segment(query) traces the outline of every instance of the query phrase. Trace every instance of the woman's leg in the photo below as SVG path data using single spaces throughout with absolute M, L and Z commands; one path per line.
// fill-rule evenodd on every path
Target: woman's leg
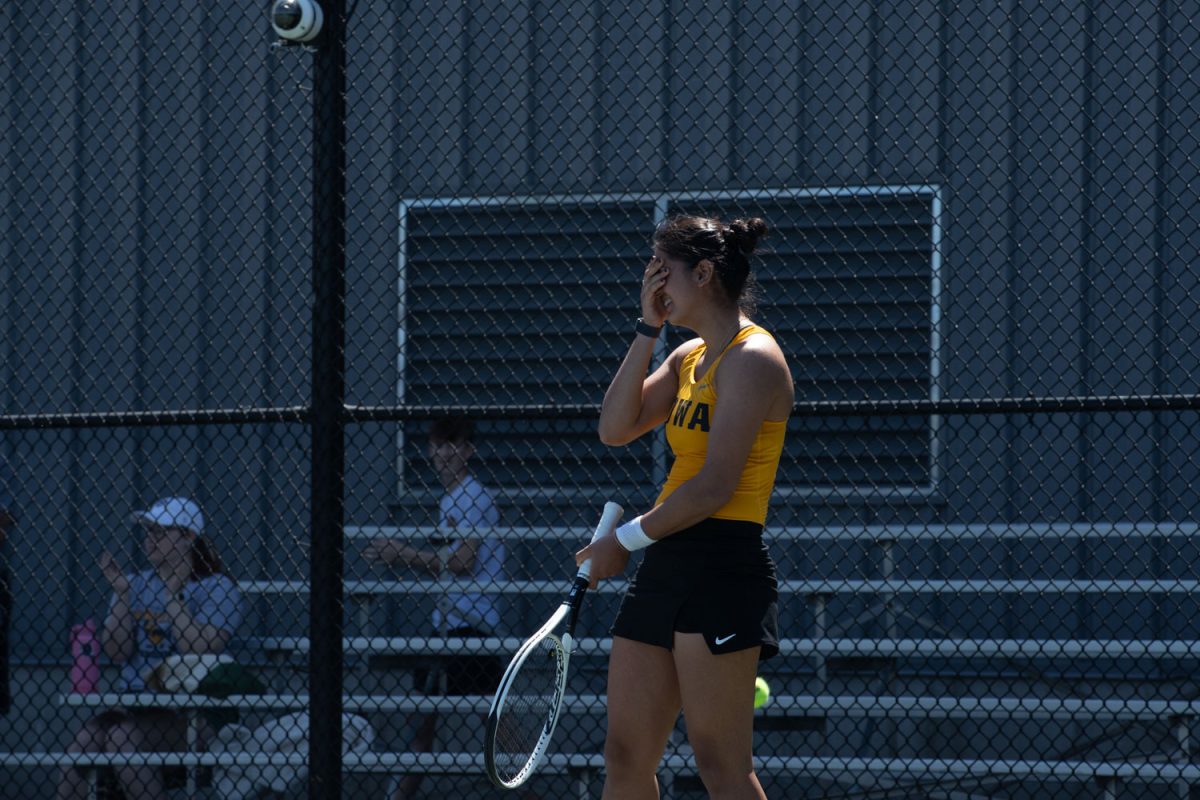
M 101 720 L 94 718 L 84 724 L 76 734 L 72 742 L 67 748 L 67 752 L 72 753 L 103 752 L 106 748 L 105 727 Z M 57 800 L 81 800 L 87 797 L 89 780 L 87 771 L 73 767 L 64 767 L 61 771 L 57 791 Z
M 182 715 L 164 711 L 159 713 L 136 715 L 116 724 L 109 729 L 107 739 L 107 752 L 174 752 L 186 749 L 186 720 Z M 141 800 L 158 800 L 166 797 L 162 777 L 162 767 L 156 766 L 139 767 L 118 767 L 115 771 L 126 797 Z
M 438 713 L 434 711 L 422 716 L 421 720 L 409 744 L 409 749 L 416 753 L 427 753 L 432 752 L 435 740 L 438 717 Z M 423 773 L 418 771 L 404 774 L 394 781 L 394 788 L 390 795 L 390 800 L 404 800 L 416 796 L 423 778 Z
M 757 647 L 717 656 L 712 655 L 701 634 L 676 632 L 674 642 L 674 661 L 689 741 L 694 751 L 701 778 L 712 800 L 765 800 L 765 795 L 754 772 L 752 759 L 753 737 L 753 693 L 760 649 Z
M 668 738 L 680 711 L 680 691 L 670 650 L 614 636 L 610 659 L 607 693 L 608 726 L 605 747 L 606 775 L 602 797 L 606 800 L 655 800 L 659 797 L 656 771 Z

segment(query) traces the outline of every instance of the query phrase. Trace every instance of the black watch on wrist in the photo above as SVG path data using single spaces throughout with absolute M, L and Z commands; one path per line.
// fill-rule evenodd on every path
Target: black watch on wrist
M 655 327 L 646 323 L 643 318 L 638 318 L 635 327 L 636 333 L 647 336 L 651 338 L 657 338 L 662 329 L 662 325 Z

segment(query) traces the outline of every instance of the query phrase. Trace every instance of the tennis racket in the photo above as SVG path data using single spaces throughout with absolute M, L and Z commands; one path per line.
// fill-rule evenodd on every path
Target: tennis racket
M 526 782 L 547 750 L 557 722 L 567 682 L 569 661 L 574 644 L 574 631 L 583 598 L 589 585 L 591 562 L 589 558 L 580 567 L 568 596 L 541 628 L 524 642 L 513 658 L 500 681 L 487 717 L 484 748 L 486 771 L 491 781 L 499 788 L 514 789 Z M 592 537 L 593 542 L 615 529 L 624 511 L 619 504 L 607 502 Z M 565 621 L 565 630 L 560 637 L 557 632 Z

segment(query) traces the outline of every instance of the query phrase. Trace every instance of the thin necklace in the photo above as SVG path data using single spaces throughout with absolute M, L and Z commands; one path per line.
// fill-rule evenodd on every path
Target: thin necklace
M 739 322 L 738 327 L 728 339 L 720 350 L 716 350 L 708 349 L 706 344 L 706 357 L 715 353 L 714 359 L 719 357 L 732 342 L 741 331 L 751 323 L 743 323 L 739 317 Z M 705 369 L 705 373 L 711 368 L 711 362 Z
M 743 323 L 739 318 L 738 326 L 719 350 L 715 351 L 719 354 L 723 352 L 731 344 L 733 340 L 743 329 L 749 325 L 749 323 Z

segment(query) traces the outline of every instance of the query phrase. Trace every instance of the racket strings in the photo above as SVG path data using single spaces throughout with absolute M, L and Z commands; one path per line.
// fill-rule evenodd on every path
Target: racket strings
M 506 781 L 512 781 L 525 770 L 535 756 L 544 733 L 554 720 L 562 687 L 565 664 L 561 646 L 551 637 L 545 637 L 536 646 L 514 676 L 505 698 L 503 707 L 496 723 L 494 758 L 497 774 Z

